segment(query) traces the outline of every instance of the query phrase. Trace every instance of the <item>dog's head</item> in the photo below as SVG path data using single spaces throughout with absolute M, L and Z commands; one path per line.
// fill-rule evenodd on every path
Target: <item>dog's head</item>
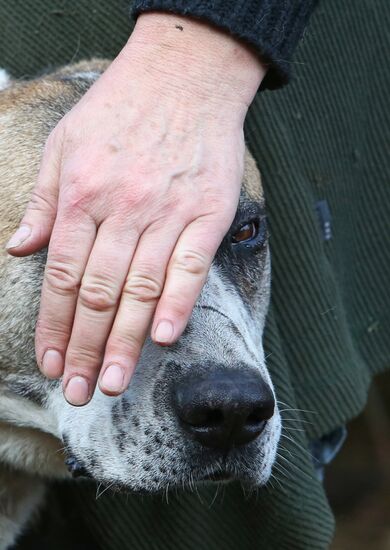
M 247 169 L 237 215 L 216 256 L 206 283 L 184 334 L 176 345 L 164 349 L 147 340 L 142 356 L 128 390 L 122 397 L 112 398 L 97 392 L 91 403 L 80 409 L 65 405 L 60 389 L 52 396 L 51 405 L 59 416 L 60 430 L 71 454 L 85 472 L 108 483 L 119 483 L 136 490 L 149 492 L 209 479 L 238 479 L 257 485 L 265 483 L 270 475 L 280 431 L 280 422 L 270 378 L 266 368 L 262 342 L 262 335 L 269 296 L 270 266 L 266 224 L 259 174 L 251 157 L 247 154 Z
M 25 316 L 37 313 L 43 257 L 7 260 L 7 267 L 1 272 L 2 284 L 9 286 L 5 307 L 7 319 L 0 334 L 3 365 L 8 347 L 15 352 L 14 339 L 17 331 L 19 357 L 14 368 L 1 377 L 17 392 L 27 394 L 26 383 L 35 389 L 44 406 L 57 420 L 59 437 L 64 441 L 74 469 L 79 468 L 91 476 L 106 483 L 124 486 L 134 491 L 153 492 L 176 486 L 186 486 L 198 481 L 237 479 L 255 486 L 264 484 L 269 478 L 280 434 L 280 419 L 270 378 L 266 368 L 262 342 L 262 336 L 269 298 L 270 282 L 270 262 L 266 222 L 260 176 L 253 159 L 247 151 L 243 187 L 236 217 L 215 258 L 206 283 L 198 300 L 187 328 L 177 344 L 169 347 L 159 347 L 148 340 L 128 390 L 120 397 L 108 397 L 97 391 L 89 405 L 76 409 L 65 402 L 59 384 L 46 381 L 39 375 L 33 360 L 32 322 L 27 326 Z M 54 110 L 41 102 L 41 107 L 35 110 L 35 117 L 51 117 Z M 72 84 L 72 71 L 68 70 L 65 76 L 58 75 L 56 84 L 61 90 L 61 78 L 68 89 Z M 83 72 L 76 68 L 74 80 L 76 90 L 80 90 Z M 18 113 L 16 109 L 12 128 L 17 126 Z M 73 102 L 77 101 L 79 92 L 74 92 Z M 21 181 L 7 184 L 16 187 Z M 35 167 L 39 161 L 39 150 L 36 158 Z M 11 308 L 10 301 L 19 302 Z M 62 103 L 66 94 L 57 100 Z M 53 103 L 53 89 L 49 97 Z M 35 124 L 31 117 L 28 124 Z

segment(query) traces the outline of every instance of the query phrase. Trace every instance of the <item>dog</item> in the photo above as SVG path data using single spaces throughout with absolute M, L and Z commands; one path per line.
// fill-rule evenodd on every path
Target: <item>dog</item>
M 243 185 L 236 217 L 216 255 L 205 285 L 194 309 L 188 326 L 178 343 L 168 347 L 157 346 L 149 338 L 145 343 L 137 369 L 127 391 L 119 397 L 108 397 L 97 390 L 90 403 L 80 409 L 69 405 L 63 398 L 60 381 L 47 380 L 37 369 L 34 351 L 34 327 L 38 311 L 46 254 L 43 250 L 27 258 L 14 258 L 2 251 L 0 261 L 0 550 L 5 550 L 13 544 L 44 500 L 47 480 L 66 478 L 79 474 L 87 475 L 102 483 L 138 493 L 153 493 L 188 484 L 236 480 L 253 487 L 264 485 L 270 477 L 281 430 L 281 421 L 271 380 L 265 364 L 262 336 L 270 296 L 270 254 L 260 174 L 250 153 L 246 149 Z M 108 66 L 107 61 L 91 60 L 71 65 L 30 81 L 14 82 L 1 72 L 0 113 L 0 240 L 5 242 L 17 227 L 36 179 L 43 147 L 50 132 Z

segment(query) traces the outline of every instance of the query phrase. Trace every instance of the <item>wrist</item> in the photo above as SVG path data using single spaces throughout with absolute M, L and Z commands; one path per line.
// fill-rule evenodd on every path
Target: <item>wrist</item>
M 139 69 L 154 78 L 159 86 L 186 90 L 192 95 L 211 102 L 226 102 L 235 104 L 246 110 L 252 101 L 260 84 L 266 73 L 266 68 L 257 55 L 247 46 L 227 33 L 207 24 L 190 18 L 164 13 L 147 13 L 139 16 L 134 30 L 128 42 L 119 56 L 125 64 L 128 63 L 130 70 L 137 64 Z

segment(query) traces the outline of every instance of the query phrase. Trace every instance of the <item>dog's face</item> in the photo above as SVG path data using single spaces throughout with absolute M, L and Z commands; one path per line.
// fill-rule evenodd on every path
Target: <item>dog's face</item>
M 75 409 L 64 401 L 59 383 L 45 381 L 38 372 L 33 359 L 33 322 L 27 321 L 25 316 L 36 317 L 45 256 L 39 254 L 32 259 L 6 259 L 0 266 L 1 283 L 9 291 L 2 297 L 5 315 L 0 334 L 0 381 L 19 394 L 33 395 L 56 421 L 58 426 L 57 434 L 64 441 L 73 469 L 82 468 L 85 473 L 105 483 L 124 486 L 133 491 L 154 492 L 177 486 L 187 486 L 199 481 L 237 479 L 259 487 L 269 479 L 280 434 L 280 418 L 266 366 L 262 344 L 262 335 L 269 298 L 270 276 L 270 263 L 265 216 L 260 177 L 252 157 L 246 152 L 245 174 L 239 207 L 235 219 L 216 256 L 205 286 L 198 300 L 186 331 L 176 345 L 168 347 L 159 347 L 148 340 L 129 388 L 122 396 L 114 398 L 105 396 L 98 391 L 87 406 Z M 83 73 L 76 71 L 75 82 L 79 88 Z M 71 86 L 72 72 L 66 72 L 66 87 Z M 14 338 L 18 339 L 18 348 L 15 352 Z M 8 366 L 11 359 L 16 364 L 12 367 Z M 8 182 L 8 187 L 19 183 Z
M 265 364 L 261 339 L 268 302 L 270 271 L 266 224 L 262 200 L 251 196 L 245 185 L 235 220 L 217 254 L 206 284 L 193 312 L 188 328 L 176 346 L 161 348 L 147 340 L 139 365 L 128 390 L 122 397 L 113 399 L 98 393 L 90 404 L 80 409 L 66 406 L 60 391 L 53 398 L 54 410 L 60 410 L 60 429 L 70 452 L 89 474 L 108 483 L 120 483 L 139 491 L 157 491 L 167 487 L 187 485 L 200 480 L 236 478 L 257 485 L 265 483 L 270 475 L 280 431 L 280 420 L 270 391 L 271 383 Z M 257 191 L 261 192 L 258 171 L 252 170 L 251 175 L 256 177 Z

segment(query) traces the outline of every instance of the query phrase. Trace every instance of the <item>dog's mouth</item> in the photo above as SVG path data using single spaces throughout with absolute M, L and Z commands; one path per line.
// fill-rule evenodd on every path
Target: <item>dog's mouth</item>
M 209 471 L 203 475 L 196 476 L 193 481 L 198 482 L 227 482 L 234 481 L 237 477 L 232 473 L 227 470 L 228 469 L 218 468 L 220 469 L 210 472 Z M 65 465 L 66 465 L 73 478 L 86 478 L 93 479 L 93 477 L 83 465 L 80 461 L 73 456 L 68 456 L 65 461 Z M 190 486 L 190 483 L 187 484 Z
M 236 477 L 231 473 L 227 471 L 220 471 L 219 469 L 219 471 L 212 473 L 207 474 L 204 478 L 199 480 L 200 481 L 215 482 L 224 482 L 233 481 Z

